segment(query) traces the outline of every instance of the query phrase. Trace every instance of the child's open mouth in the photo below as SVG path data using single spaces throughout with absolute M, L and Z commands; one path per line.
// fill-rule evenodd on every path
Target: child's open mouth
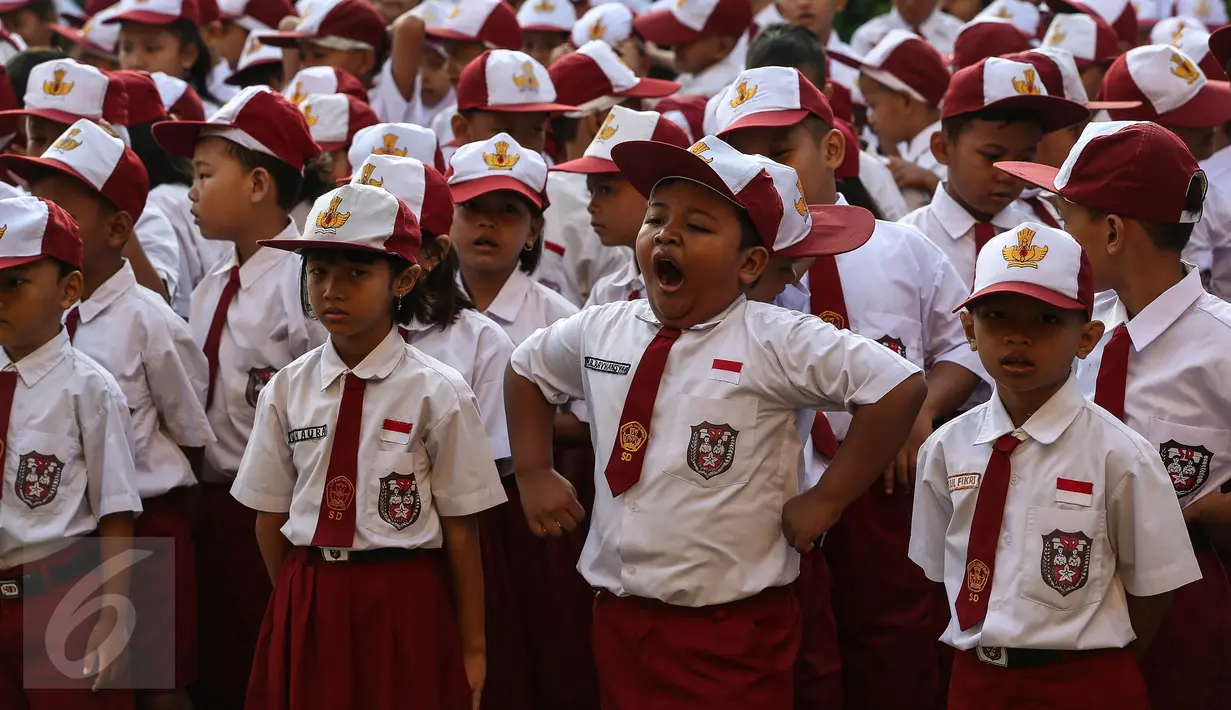
M 656 278 L 662 290 L 668 293 L 673 293 L 679 289 L 685 276 L 674 261 L 660 253 L 653 256 L 653 267 Z

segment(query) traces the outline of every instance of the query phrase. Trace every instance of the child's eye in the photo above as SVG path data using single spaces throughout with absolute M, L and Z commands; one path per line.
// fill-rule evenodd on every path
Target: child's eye
M 691 230 L 704 233 L 709 233 L 713 231 L 706 227 L 692 223 L 688 223 L 687 227 Z
M 517 206 L 511 203 L 505 205 L 504 208 L 505 212 L 508 213 L 514 214 L 518 212 Z
M 313 276 L 318 276 L 323 275 L 325 269 L 318 267 L 311 267 L 308 269 L 308 273 Z
M 1060 318 L 1056 314 L 1047 313 L 1040 315 L 1040 320 L 1044 323 L 1050 325 L 1055 325 L 1060 323 Z
M 365 269 L 357 268 L 353 268 L 351 272 L 352 277 L 358 277 L 362 276 L 367 273 Z
M 657 217 L 647 216 L 644 220 L 644 225 L 655 226 L 660 226 L 663 224 L 663 220 Z

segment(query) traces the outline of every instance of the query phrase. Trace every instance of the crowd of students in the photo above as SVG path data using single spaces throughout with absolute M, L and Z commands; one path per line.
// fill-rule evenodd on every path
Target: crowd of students
M 1009 708 L 1064 710 L 1223 710 L 1231 701 L 1231 305 L 1231 33 L 1224 4 L 1210 0 L 901 0 L 842 40 L 835 29 L 846 0 L 524 0 L 301 0 L 4 0 L 0 15 L 0 695 L 3 709 L 906 710 Z M 99 598 L 56 643 L 48 630 L 92 596 Z

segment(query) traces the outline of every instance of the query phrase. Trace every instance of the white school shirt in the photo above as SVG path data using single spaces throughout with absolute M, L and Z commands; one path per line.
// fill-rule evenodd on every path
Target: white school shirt
M 402 96 L 392 75 L 392 61 L 385 61 L 380 70 L 373 78 L 373 85 L 368 91 L 371 107 L 382 122 L 400 122 L 406 120 L 411 103 Z M 418 82 L 416 76 L 416 87 Z
M 899 29 L 913 33 L 916 29 L 906 22 L 894 7 L 890 12 L 875 17 L 861 25 L 852 35 L 850 44 L 859 57 L 869 53 L 892 29 Z M 919 27 L 922 37 L 943 55 L 952 54 L 955 41 L 963 24 L 958 18 L 936 9 Z
M 180 447 L 204 447 L 214 439 L 204 407 L 209 367 L 201 348 L 195 343 L 187 324 L 155 293 L 139 285 L 127 260 L 119 271 L 97 288 L 90 298 L 77 304 L 80 321 L 72 341 L 74 346 L 94 359 L 116 379 L 127 400 L 131 418 L 138 487 L 143 500 L 160 496 L 176 488 L 196 485 L 195 475 Z
M 452 117 L 458 113 L 456 94 L 451 91 L 450 98 L 445 100 L 431 120 L 428 126 L 436 135 L 447 165 L 455 147 L 447 147 L 455 138 L 452 127 Z
M 930 204 L 915 210 L 899 221 L 920 231 L 944 251 L 958 271 L 966 284 L 973 284 L 976 258 L 975 227 L 976 219 L 948 194 L 942 181 L 938 186 Z M 1025 210 L 1019 201 L 1014 201 L 992 217 L 991 222 L 999 233 L 1013 229 L 1024 222 L 1037 220 L 1032 213 Z
M 727 88 L 739 75 L 744 70 L 749 42 L 747 33 L 743 33 L 731 52 L 720 61 L 695 74 L 683 73 L 676 77 L 682 88 L 676 94 L 680 96 L 701 96 L 712 97 Z
M 533 382 L 553 404 L 582 398 L 592 406 L 590 431 L 596 457 L 594 502 L 590 529 L 578 567 L 589 584 L 618 595 L 649 598 L 684 607 L 710 606 L 753 596 L 766 589 L 790 584 L 798 575 L 799 557 L 781 533 L 782 506 L 800 491 L 802 441 L 795 427 L 798 409 L 838 410 L 874 403 L 919 369 L 866 338 L 834 328 L 815 317 L 740 298 L 711 321 L 689 328 L 674 342 L 657 395 L 640 481 L 614 499 L 604 473 L 618 434 L 622 410 L 640 358 L 660 327 L 646 299 L 592 307 L 534 334 L 515 350 L 511 365 L 515 372 Z
M 159 208 L 148 203 L 133 227 L 142 249 L 165 286 L 169 297 L 175 299 L 179 286 L 180 263 L 179 242 L 171 222 Z
M 1019 428 L 1015 428 L 997 393 L 983 404 L 941 427 L 920 447 L 909 554 L 931 580 L 944 583 L 951 613 L 964 581 L 970 531 L 980 484 L 998 437 L 1015 432 L 1023 441 L 1011 455 L 1011 474 L 985 620 L 962 632 L 954 612 L 940 640 L 965 651 L 976 646 L 1065 650 L 1122 648 L 1135 638 L 1124 595 L 1151 596 L 1170 591 L 1201 578 L 1182 515 L 1156 453 L 1142 437 L 1082 396 L 1073 376 Z
M 226 83 L 226 79 L 233 74 L 234 70 L 226 59 L 222 58 L 211 68 L 206 80 L 206 85 L 210 93 L 217 99 L 225 103 L 229 101 L 239 93 L 240 87 Z M 207 117 L 213 114 L 206 113 Z
M 1203 207 L 1202 219 L 1195 225 L 1190 244 L 1184 251 L 1185 258 L 1210 272 L 1209 289 L 1215 295 L 1225 300 L 1231 299 L 1231 147 L 1225 147 L 1199 165 L 1206 173 L 1208 188 Z M 1202 262 L 1203 255 L 1209 266 Z
M 590 224 L 588 204 L 590 198 L 585 175 L 560 172 L 548 172 L 547 191 L 550 204 L 544 213 L 543 250 L 540 261 L 533 275 L 534 279 L 560 294 L 576 306 L 584 304 L 591 288 L 600 278 L 623 267 L 629 259 L 629 249 L 604 246 Z
M 499 325 L 471 308 L 459 310 L 455 322 L 446 327 L 414 321 L 402 329 L 409 343 L 424 353 L 442 362 L 457 371 L 474 393 L 490 446 L 495 460 L 511 456 L 504 405 L 503 382 L 506 368 L 514 347 L 512 341 Z
M 209 482 L 229 482 L 237 470 L 255 419 L 255 409 L 259 393 L 277 371 L 325 341 L 327 335 L 320 323 L 305 316 L 302 309 L 300 282 L 303 261 L 296 253 L 260 247 L 239 269 L 240 286 L 229 306 L 219 345 L 219 362 L 212 405 L 206 412 L 217 441 L 207 445 L 202 480 Z M 193 293 L 189 323 L 196 343 L 203 348 L 221 296 L 237 258 L 233 246 L 231 255 L 217 264 L 204 278 Z M 276 238 L 293 239 L 298 236 L 293 224 L 289 224 Z
M 3 454 L 3 496 L 0 500 L 0 570 L 40 560 L 67 547 L 73 540 L 97 530 L 99 519 L 111 514 L 142 511 L 132 448 L 132 435 L 127 404 L 118 383 L 99 364 L 71 346 L 63 328 L 54 338 L 15 364 L 0 347 L 0 370 L 16 370 L 18 375 Z
M 1115 327 L 1125 322 L 1133 344 L 1130 349 L 1125 397 L 1125 423 L 1148 440 L 1155 454 L 1161 458 L 1182 508 L 1217 490 L 1231 479 L 1231 395 L 1226 388 L 1231 379 L 1231 305 L 1207 293 L 1201 285 L 1200 273 L 1190 265 L 1188 275 L 1131 318 L 1114 291 L 1103 292 L 1096 301 L 1094 319 L 1104 322 L 1107 332 L 1088 358 L 1078 361 L 1077 376 L 1084 394 L 1093 400 L 1104 349 Z
M 639 268 L 634 255 L 622 269 L 607 275 L 600 279 L 591 290 L 585 306 L 587 308 L 608 303 L 646 298 L 646 285 L 644 277 Z
M 937 121 L 921 131 L 909 141 L 899 144 L 899 155 L 904 160 L 932 172 L 939 180 L 944 181 L 947 177 L 947 166 L 941 165 L 932 152 L 930 142 L 933 134 L 941 131 L 941 122 Z M 908 205 L 911 210 L 917 209 L 929 203 L 932 198 L 932 193 L 918 188 L 910 188 L 902 191 Z
M 876 204 L 884 221 L 899 221 L 911 211 L 903 194 L 887 165 L 878 157 L 862 149 L 859 156 L 860 180 Z
M 208 270 L 229 254 L 232 248 L 229 242 L 207 240 L 201 235 L 191 211 L 192 204 L 188 196 L 189 186 L 177 184 L 164 184 L 151 189 L 147 203 L 158 208 L 168 219 L 175 233 L 179 248 L 179 268 L 177 288 L 170 305 L 177 314 L 186 319 L 189 315 L 192 292 Z
M 483 314 L 501 326 L 516 346 L 537 330 L 575 313 L 580 309 L 558 293 L 530 278 L 520 268 L 516 268 Z
M 475 514 L 506 501 L 472 392 L 456 371 L 403 342 L 396 328 L 352 371 L 345 366 L 330 341 L 281 370 L 261 394 L 256 424 L 231 492 L 242 504 L 259 511 L 290 514 L 280 532 L 295 546 L 310 546 L 317 526 L 343 394 L 344 375 L 349 371 L 365 380 L 354 498 L 356 520 L 353 550 L 389 548 L 440 548 L 444 542 L 439 516 L 455 517 Z

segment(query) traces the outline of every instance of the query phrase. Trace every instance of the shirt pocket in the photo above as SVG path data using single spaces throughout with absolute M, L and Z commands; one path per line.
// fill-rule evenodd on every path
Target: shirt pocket
M 372 463 L 365 484 L 368 488 L 363 495 L 362 525 L 367 532 L 390 547 L 406 547 L 406 541 L 416 536 L 427 517 L 426 508 L 431 505 L 430 486 L 426 476 L 418 466 L 418 458 L 414 453 L 378 451 L 372 454 Z
M 1169 422 L 1155 417 L 1150 422 L 1148 437 L 1150 442 L 1158 451 L 1178 499 L 1185 504 L 1196 499 L 1209 481 L 1223 482 L 1227 480 L 1226 469 L 1231 461 L 1229 441 L 1231 433 L 1226 430 L 1202 428 Z
M 922 368 L 925 362 L 922 324 L 917 320 L 890 313 L 871 312 L 856 320 L 857 332 L 864 337 L 874 340 L 915 365 Z
M 1022 599 L 1059 611 L 1074 610 L 1100 602 L 1104 597 L 1113 560 L 1106 529 L 1106 515 L 1104 510 L 1068 510 L 1031 505 L 1028 515 L 1021 571 Z
M 6 470 L 14 471 L 14 477 L 7 481 L 4 499 L 24 514 L 37 515 L 55 515 L 63 512 L 66 506 L 75 506 L 79 504 L 87 483 L 84 473 L 77 465 L 81 450 L 80 442 L 74 438 L 26 429 L 15 432 L 11 437 L 11 447 L 7 452 Z
M 710 489 L 746 484 L 756 466 L 756 441 L 757 401 L 750 398 L 717 399 L 681 394 L 670 432 L 663 433 L 669 438 L 664 472 L 701 488 Z

